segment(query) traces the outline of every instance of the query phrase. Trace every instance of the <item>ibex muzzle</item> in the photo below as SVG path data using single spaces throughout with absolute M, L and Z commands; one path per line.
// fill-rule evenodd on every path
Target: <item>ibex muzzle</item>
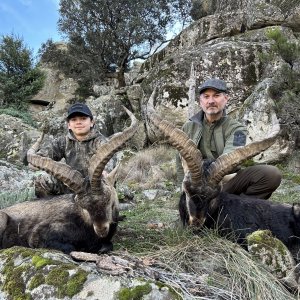
M 181 220 L 184 225 L 192 225 L 201 229 L 202 227 L 215 228 L 226 234 L 229 232 L 234 233 L 239 241 L 243 242 L 247 234 L 259 229 L 269 229 L 274 235 L 285 243 L 292 252 L 299 251 L 300 247 L 300 218 L 299 209 L 300 205 L 280 204 L 265 200 L 244 196 L 233 195 L 221 191 L 220 183 L 224 176 L 233 172 L 234 169 L 244 161 L 256 155 L 270 147 L 275 141 L 279 132 L 279 125 L 276 123 L 268 137 L 260 141 L 253 142 L 243 147 L 238 148 L 232 152 L 222 155 L 209 165 L 202 157 L 201 153 L 197 147 L 187 134 L 156 114 L 153 103 L 156 91 L 154 90 L 149 100 L 147 108 L 147 116 L 152 123 L 163 133 L 170 145 L 178 150 L 184 162 L 185 176 L 182 187 L 183 192 L 179 202 L 179 211 Z
M 112 157 L 135 133 L 138 125 L 137 120 L 132 113 L 125 108 L 131 119 L 131 126 L 122 132 L 115 134 L 104 144 L 99 147 L 89 162 L 89 178 L 84 178 L 80 173 L 64 163 L 54 161 L 49 158 L 36 155 L 42 137 L 32 147 L 28 152 L 28 163 L 53 175 L 68 186 L 70 190 L 74 191 L 74 195 L 62 195 L 49 200 L 38 200 L 21 203 L 0 210 L 0 248 L 6 248 L 16 245 L 38 248 L 38 247 L 59 249 L 67 253 L 74 250 L 93 252 L 97 252 L 111 244 L 111 239 L 116 231 L 119 211 L 117 194 L 114 185 L 117 167 L 107 176 L 103 176 L 103 171 L 107 163 Z

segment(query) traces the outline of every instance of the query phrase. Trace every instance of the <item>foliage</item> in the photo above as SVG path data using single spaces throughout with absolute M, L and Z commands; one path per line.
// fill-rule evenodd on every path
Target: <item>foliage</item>
M 83 78 L 89 78 L 90 82 L 102 80 L 106 77 L 107 73 L 115 74 L 120 86 L 125 86 L 124 72 L 129 68 L 130 62 L 136 59 L 144 59 L 150 56 L 153 52 L 158 43 L 164 43 L 166 40 L 166 35 L 175 23 L 184 25 L 188 17 L 190 6 L 190 1 L 180 0 L 174 0 L 170 1 L 164 0 L 134 0 L 130 1 L 124 0 L 116 0 L 110 1 L 102 0 L 98 1 L 84 0 L 60 0 L 60 16 L 58 24 L 60 32 L 66 36 L 69 42 L 68 47 L 69 55 L 68 60 L 71 64 L 71 68 Z M 118 69 L 117 73 L 113 72 Z
M 27 101 L 29 97 L 35 94 L 38 90 L 42 88 L 44 80 L 44 75 L 34 64 L 33 58 L 31 50 L 27 48 L 22 39 L 12 34 L 10 35 L 2 36 L 0 40 L 0 105 L 5 107 L 12 106 L 18 109 L 25 109 L 27 106 Z
M 35 121 L 32 119 L 32 115 L 29 113 L 25 111 L 21 111 L 13 107 L 7 107 L 9 108 L 5 108 L 1 109 L 0 107 L 0 115 L 3 114 L 4 114 L 19 118 L 20 120 L 21 118 L 23 122 L 31 126 L 35 127 L 37 126 Z
M 299 136 L 300 114 L 300 70 L 299 66 L 300 60 L 300 40 L 295 39 L 291 40 L 279 29 L 277 28 L 267 31 L 267 37 L 273 41 L 268 59 L 272 61 L 275 55 L 279 56 L 283 62 L 274 79 L 273 84 L 270 88 L 270 94 L 276 102 L 278 113 L 282 123 L 282 125 L 287 132 L 291 133 L 291 139 L 294 140 Z

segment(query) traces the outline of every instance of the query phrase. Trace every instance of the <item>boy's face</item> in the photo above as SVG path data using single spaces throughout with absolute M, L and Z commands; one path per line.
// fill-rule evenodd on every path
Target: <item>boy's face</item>
M 72 131 L 75 136 L 79 141 L 84 139 L 89 133 L 94 124 L 94 122 L 90 117 L 83 115 L 73 115 L 68 121 L 68 129 Z

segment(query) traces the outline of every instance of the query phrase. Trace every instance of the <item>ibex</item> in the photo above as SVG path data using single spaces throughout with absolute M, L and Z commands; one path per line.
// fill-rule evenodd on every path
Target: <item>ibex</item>
M 182 188 L 183 192 L 180 198 L 179 205 L 179 211 L 181 220 L 184 225 L 191 225 L 195 228 L 199 228 L 205 227 L 218 229 L 220 233 L 226 234 L 230 233 L 234 235 L 238 242 L 243 243 L 247 234 L 260 229 L 269 229 L 274 235 L 288 246 L 293 252 L 300 249 L 300 204 L 279 204 L 266 200 L 240 195 L 235 195 L 222 192 L 220 183 L 225 175 L 232 173 L 234 169 L 244 161 L 256 155 L 270 147 L 275 141 L 279 132 L 279 125 L 274 127 L 271 134 L 266 138 L 238 148 L 232 152 L 222 155 L 214 161 L 208 164 L 203 159 L 201 153 L 193 141 L 181 130 L 162 118 L 155 112 L 153 104 L 156 92 L 154 90 L 148 102 L 147 109 L 147 115 L 149 119 L 162 133 L 166 138 L 170 145 L 178 150 L 185 164 L 184 169 L 186 170 Z
M 116 168 L 107 176 L 102 175 L 105 166 L 112 157 L 135 133 L 138 125 L 137 120 L 132 113 L 125 108 L 131 119 L 131 126 L 122 132 L 114 134 L 105 144 L 101 145 L 89 161 L 88 178 L 84 178 L 78 171 L 63 163 L 54 161 L 52 159 L 35 154 L 38 149 L 42 137 L 32 146 L 27 155 L 28 163 L 51 174 L 63 182 L 74 194 L 58 196 L 48 200 L 39 200 L 20 203 L 0 210 L 0 248 L 6 248 L 16 245 L 34 248 L 50 248 L 60 250 L 66 253 L 71 251 L 104 252 L 112 249 L 111 239 L 116 231 L 119 211 L 118 206 L 118 199 L 114 184 L 116 172 Z

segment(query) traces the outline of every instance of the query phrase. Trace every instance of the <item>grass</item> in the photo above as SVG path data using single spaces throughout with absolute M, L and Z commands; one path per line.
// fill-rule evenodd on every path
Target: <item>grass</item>
M 10 191 L 12 192 L 4 191 L 6 192 L 0 192 L 0 209 L 10 206 L 17 203 L 26 201 L 31 200 L 35 198 L 35 194 L 34 187 L 28 187 L 21 190 L 14 192 Z
M 166 188 L 173 189 L 176 181 L 175 155 L 176 151 L 163 145 L 152 147 L 139 152 L 132 156 L 126 161 L 124 161 L 118 177 L 119 184 L 128 186 L 137 192 L 145 189 L 162 188 Z
M 299 198 L 300 184 L 300 174 L 298 174 L 290 173 L 286 168 L 280 167 L 283 177 L 282 181 L 279 187 L 272 195 L 270 199 L 272 201 L 283 203 L 291 203 L 289 204 L 300 202 Z
M 233 241 L 231 237 L 225 238 L 220 237 L 216 231 L 204 229 L 197 235 L 189 229 L 182 227 L 179 221 L 178 205 L 179 195 L 174 184 L 175 180 L 175 152 L 165 146 L 158 146 L 141 151 L 124 159 L 119 175 L 118 185 L 128 186 L 134 193 L 135 206 L 129 210 L 120 212 L 126 218 L 119 223 L 119 228 L 113 239 L 116 254 L 125 252 L 155 263 L 154 271 L 159 274 L 159 280 L 162 284 L 172 287 L 180 299 L 194 299 L 255 300 L 259 299 L 270 300 L 291 300 L 297 298 L 284 288 L 277 278 L 268 271 L 267 266 L 255 261 L 246 250 Z M 298 201 L 299 176 L 283 171 L 284 178 L 280 187 L 272 196 L 271 200 L 275 201 L 292 203 Z M 145 189 L 161 189 L 169 192 L 152 200 L 147 199 L 141 192 Z
M 177 210 L 177 197 L 162 200 L 158 198 L 151 202 L 140 202 L 134 210 L 125 212 L 127 219 L 120 224 L 118 232 L 114 239 L 115 251 L 129 253 L 149 261 L 155 261 L 156 270 L 159 274 L 161 280 L 164 284 L 174 287 L 178 295 L 187 299 L 263 299 L 267 300 L 280 299 L 290 300 L 295 299 L 267 269 L 267 267 L 253 260 L 249 253 L 230 239 L 221 238 L 215 231 L 206 229 L 196 235 L 191 230 L 184 228 L 180 225 Z M 164 224 L 159 227 L 149 225 L 149 224 Z
M 258 299 L 271 300 L 275 299 L 284 300 L 297 299 L 269 271 L 266 266 L 254 260 L 246 250 L 233 241 L 231 237 L 225 238 L 220 237 L 216 231 L 204 229 L 197 235 L 180 225 L 178 210 L 179 193 L 175 191 L 175 185 L 170 187 L 168 196 L 160 197 L 151 200 L 143 199 L 142 190 L 146 188 L 160 188 L 162 182 L 175 181 L 173 171 L 165 173 L 163 166 L 168 163 L 171 171 L 175 166 L 174 158 L 176 153 L 161 146 L 143 151 L 130 158 L 123 167 L 122 176 L 123 184 L 128 184 L 130 188 L 135 190 L 136 207 L 128 211 L 122 212 L 126 217 L 124 221 L 120 222 L 118 232 L 114 239 L 115 251 L 129 253 L 150 261 L 154 261 L 160 276 L 160 280 L 165 284 L 173 287 L 178 295 L 186 299 L 243 299 L 247 300 Z M 283 171 L 284 178 L 280 187 L 272 196 L 271 201 L 291 203 L 298 201 L 299 176 Z M 161 172 L 157 180 L 157 169 Z
M 5 108 L 1 108 L 0 111 L 0 115 L 3 114 L 4 114 L 19 118 L 20 119 L 25 123 L 31 126 L 36 127 L 37 127 L 37 125 L 35 121 L 32 118 L 31 114 L 26 111 L 20 111 L 20 110 L 13 107 L 9 107 Z

